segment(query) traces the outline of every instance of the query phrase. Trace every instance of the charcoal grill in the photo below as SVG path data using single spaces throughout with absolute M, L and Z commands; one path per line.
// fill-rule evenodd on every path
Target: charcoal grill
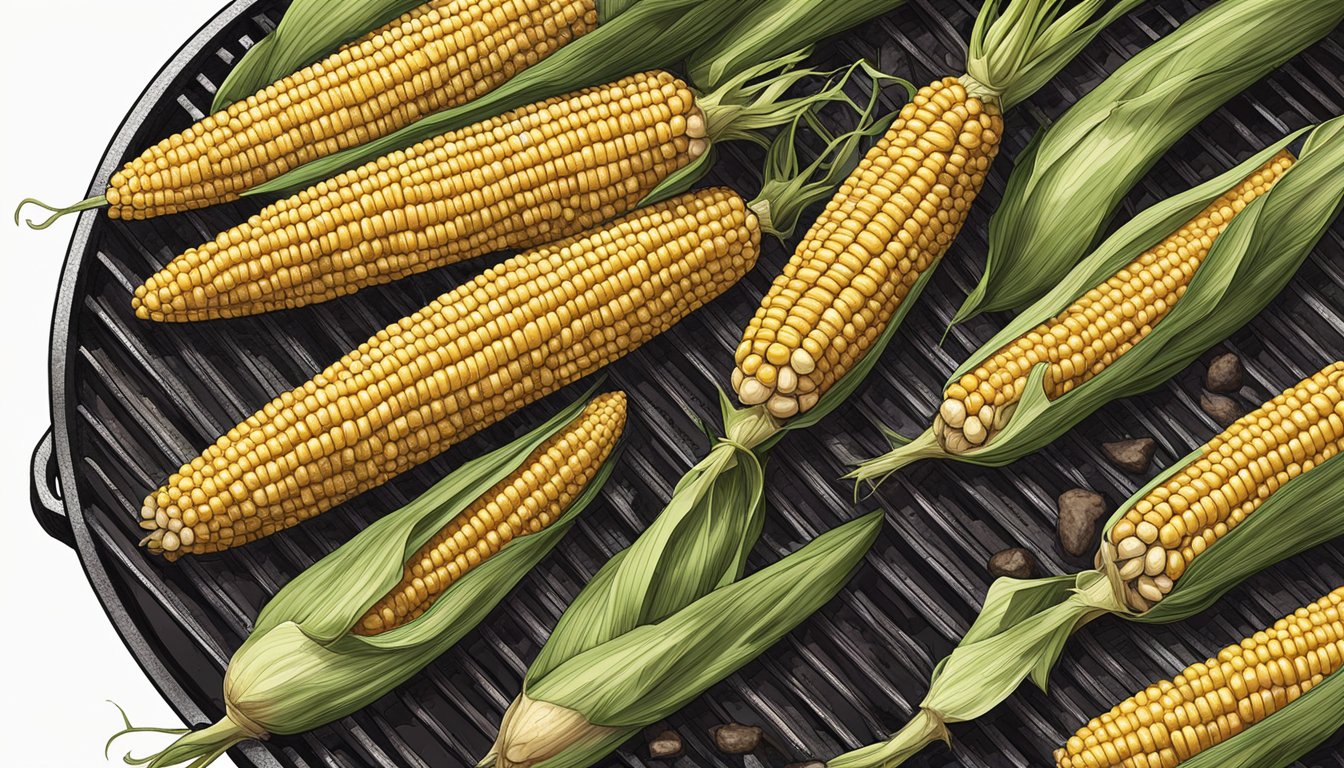
M 904 722 L 925 692 L 929 671 L 970 624 L 989 584 L 984 563 L 995 550 L 1018 545 L 1034 551 L 1047 575 L 1085 567 L 1059 552 L 1054 533 L 1054 498 L 1069 487 L 1089 486 L 1117 504 L 1146 480 L 1114 470 L 1098 452 L 1102 441 L 1151 434 L 1160 445 L 1150 476 L 1218 431 L 1198 407 L 1199 364 L 1154 392 L 1106 407 L 1039 454 L 1000 471 L 945 463 L 909 467 L 857 506 L 840 476 L 850 462 L 883 449 L 870 414 L 911 433 L 934 410 L 945 375 L 1006 318 L 983 317 L 940 337 L 961 296 L 974 284 L 986 245 L 986 225 L 1013 162 L 1031 135 L 1126 59 L 1208 3 L 1158 0 L 1113 25 L 1048 86 L 1009 116 L 1003 151 L 977 208 L 922 300 L 860 392 L 821 425 L 788 438 L 771 454 L 767 522 L 753 568 L 874 505 L 886 509 L 888 524 L 862 569 L 841 595 L 770 651 L 669 719 L 687 747 L 676 766 L 759 766 L 826 757 L 877 739 Z M 242 203 L 136 223 L 110 221 L 101 211 L 81 214 L 66 258 L 51 332 L 51 428 L 34 452 L 32 500 L 39 524 L 75 550 L 110 619 L 155 686 L 187 722 L 202 723 L 220 716 L 222 671 L 265 601 L 285 582 L 373 519 L 411 498 L 453 467 L 534 425 L 577 394 L 575 387 L 532 406 L 412 472 L 293 530 L 233 552 L 166 563 L 137 549 L 139 500 L 170 472 L 279 391 L 294 387 L 372 332 L 472 275 L 486 260 L 425 274 L 324 305 L 256 318 L 176 326 L 138 322 L 128 309 L 130 289 L 178 252 L 255 213 L 256 203 Z M 724 387 L 738 333 L 788 254 L 771 242 L 754 272 L 726 295 L 610 369 L 608 382 L 634 396 L 630 446 L 603 494 L 558 549 L 474 632 L 406 685 L 352 716 L 307 734 L 242 745 L 230 754 L 242 766 L 467 766 L 486 751 L 500 716 L 550 627 L 583 583 L 658 512 L 676 480 L 707 447 L 693 417 L 717 419 L 714 383 Z M 1157 676 L 1167 675 L 1344 582 L 1344 548 L 1332 542 L 1249 579 L 1206 614 L 1170 627 L 1143 627 L 1103 618 L 1077 635 L 1057 667 L 1049 696 L 1027 686 L 979 722 L 953 727 L 955 749 L 930 748 L 910 765 L 992 767 L 1042 764 L 1075 727 Z M 1128 198 L 1123 216 L 1217 173 L 1285 132 L 1344 112 L 1344 31 L 1339 30 L 1217 112 L 1177 145 Z M 1344 354 L 1344 221 L 1338 221 L 1275 303 L 1225 344 L 1248 364 L 1242 404 L 1249 407 Z M 231 62 L 279 21 L 283 0 L 237 0 L 208 23 L 163 67 L 119 128 L 92 182 L 95 190 L 140 149 L 200 118 Z M 906 7 L 820 47 L 819 62 L 836 67 L 859 56 L 920 83 L 959 68 L 976 4 L 970 0 L 912 0 Z M 768 743 L 761 758 L 717 754 L 708 729 L 729 719 L 763 726 Z M 713 181 L 754 191 L 753 160 L 734 148 L 725 153 Z M 1344 768 L 1338 733 L 1301 764 Z M 637 737 L 607 760 L 605 766 L 643 766 L 648 751 Z

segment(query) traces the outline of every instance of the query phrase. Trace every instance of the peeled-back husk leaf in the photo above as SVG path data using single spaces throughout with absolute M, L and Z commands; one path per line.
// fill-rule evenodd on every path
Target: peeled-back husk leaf
M 236 727 L 224 727 L 234 744 L 246 738 L 301 733 L 354 712 L 405 681 L 465 635 L 557 544 L 586 506 L 596 497 L 614 466 L 617 449 L 560 518 L 539 532 L 516 537 L 449 587 L 419 618 L 378 635 L 362 636 L 350 632 L 368 609 L 401 581 L 406 561 L 461 511 L 519 467 L 534 450 L 578 416 L 591 399 L 592 391 L 523 437 L 461 466 L 417 499 L 377 521 L 286 584 L 262 610 L 248 638 L 231 659 L 223 684 L 229 720 L 190 734 L 146 763 L 157 768 L 204 757 L 197 744 L 220 745 L 213 733 L 230 721 L 250 725 L 246 733 Z
M 1049 291 L 1097 242 L 1124 196 L 1172 144 L 1222 104 L 1328 33 L 1344 16 L 1344 4 L 1301 0 L 1225 0 L 1214 4 L 1128 61 L 1037 136 L 1017 159 L 1001 204 L 991 217 L 989 245 L 984 274 L 953 319 L 958 323 L 984 312 L 1021 308 Z M 1274 18 L 1273 34 L 1266 34 L 1266 18 Z
M 234 66 L 216 92 L 211 109 L 211 113 L 226 109 L 231 103 L 245 98 L 328 55 L 346 43 L 353 41 L 385 25 L 418 6 L 427 4 L 427 0 L 344 0 L 334 3 L 329 0 L 293 0 L 275 30 L 250 47 Z M 599 24 L 615 18 L 640 0 L 597 0 Z
M 1030 678 L 1042 690 L 1068 638 L 1082 626 L 1108 613 L 1139 623 L 1166 623 L 1182 620 L 1210 608 L 1222 595 L 1256 572 L 1344 534 L 1344 515 L 1338 514 L 1338 499 L 1344 496 L 1344 454 L 1339 454 L 1285 483 L 1242 522 L 1193 560 L 1170 594 L 1146 612 L 1134 613 L 1120 600 L 1111 574 L 1090 570 L 1078 574 L 1026 580 L 1001 578 L 992 583 L 980 613 L 955 650 L 934 668 L 929 692 L 914 720 L 887 740 L 828 761 L 828 768 L 892 768 L 941 736 L 935 725 L 967 721 L 983 715 L 1014 692 L 1023 680 Z M 1157 476 L 1123 503 L 1103 527 L 1102 542 L 1126 510 L 1201 455 L 1198 449 Z M 1342 717 L 1297 709 L 1310 725 Z M 1274 727 L 1300 733 L 1302 721 L 1287 717 Z M 1283 764 L 1250 762 L 1246 767 Z
M 755 4 L 711 41 L 695 50 L 687 59 L 687 71 L 692 82 L 704 89 L 716 88 L 755 62 L 773 58 L 832 36 L 903 5 L 906 0 L 766 0 Z
M 642 624 L 573 656 L 541 675 L 530 674 L 526 694 L 532 700 L 549 702 L 570 711 L 581 713 L 588 723 L 606 730 L 606 738 L 575 745 L 538 764 L 547 768 L 580 768 L 591 764 L 640 729 L 670 714 L 764 651 L 827 602 L 838 592 L 877 537 L 883 513 L 875 512 L 826 532 L 796 552 L 749 576 L 718 587 L 659 622 Z
M 638 0 L 627 10 L 520 73 L 496 89 L 465 104 L 437 112 L 391 134 L 318 159 L 246 191 L 245 195 L 273 194 L 300 189 L 392 152 L 539 100 L 618 79 L 635 72 L 672 66 L 718 31 L 739 11 L 740 0 Z
M 1018 408 L 1006 426 L 984 446 L 958 454 L 944 451 L 929 430 L 910 442 L 900 437 L 891 452 L 863 463 L 848 477 L 875 482 L 908 463 L 925 458 L 942 458 L 988 466 L 1003 466 L 1042 448 L 1104 404 L 1154 388 L 1253 317 L 1284 287 L 1331 223 L 1344 200 L 1344 116 L 1312 129 L 1297 162 L 1264 194 L 1249 204 L 1218 237 L 1180 300 L 1150 333 L 1095 377 L 1051 401 L 1043 388 L 1045 363 L 1032 369 Z M 1079 296 L 1108 279 L 1145 250 L 1156 244 L 1298 137 L 1299 131 L 1270 147 L 1225 174 L 1146 209 L 1111 236 L 1056 287 L 975 352 L 948 378 L 948 385 L 1023 334 L 1058 315 Z
M 664 510 L 629 547 L 617 553 L 604 565 L 568 607 L 525 678 L 524 691 L 567 660 L 644 625 L 660 622 L 713 590 L 739 579 L 763 524 L 763 470 L 757 456 L 748 449 L 722 441 L 680 480 Z

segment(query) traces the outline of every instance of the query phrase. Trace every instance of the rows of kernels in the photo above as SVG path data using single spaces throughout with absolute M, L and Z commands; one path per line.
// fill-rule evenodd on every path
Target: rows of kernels
M 141 219 L 236 199 L 245 190 L 310 161 L 394 132 L 423 116 L 477 98 L 596 26 L 595 0 L 432 0 L 324 59 L 150 147 L 111 178 L 106 194 L 111 218 Z
M 1024 392 L 1032 367 L 1045 362 L 1044 389 L 1050 399 L 1060 397 L 1098 374 L 1142 340 L 1178 302 L 1218 236 L 1245 207 L 1268 190 L 1295 160 L 1285 151 L 1216 200 L 1176 232 L 1135 259 L 1102 284 L 1088 291 L 1061 313 L 1003 348 L 948 388 L 935 421 L 935 433 L 946 450 L 959 453 L 984 445 L 1009 422 Z
M 454 518 L 407 561 L 402 581 L 371 607 L 354 629 L 357 634 L 372 635 L 394 629 L 418 618 L 459 578 L 507 545 L 513 538 L 541 531 L 562 516 L 598 472 L 616 444 L 625 424 L 626 404 L 624 393 L 614 392 L 596 397 L 576 419 L 533 451 L 510 476 L 502 480 Z
M 1288 389 L 1204 444 L 1199 457 L 1130 507 L 1108 533 L 1104 547 L 1105 560 L 1116 564 L 1131 608 L 1144 611 L 1170 591 L 1194 559 L 1249 516 L 1289 480 L 1321 464 L 1344 448 L 1344 362 L 1337 362 Z
M 1191 666 L 1169 682 L 1165 680 L 1142 691 L 1080 729 L 1055 755 L 1057 768 L 1171 768 L 1255 725 L 1284 707 L 1344 666 L 1344 586 L 1275 623 L 1273 627 L 1224 649 L 1214 658 Z
M 162 321 L 184 321 L 252 314 L 320 302 L 425 270 L 507 248 L 528 247 L 568 237 L 632 209 L 660 181 L 704 151 L 703 123 L 690 88 L 671 74 L 657 70 L 537 103 L 383 157 L 273 204 L 248 221 L 179 256 L 135 291 L 132 303 L 139 317 Z
M 583 235 L 513 257 L 385 329 L 302 386 L 280 396 L 218 440 L 146 499 L 142 515 L 149 548 L 172 555 L 223 550 L 292 526 L 417 465 L 517 409 L 617 359 L 663 331 L 740 279 L 755 261 L 760 243 L 757 221 L 738 194 L 715 187 L 650 206 Z
M 922 273 L 936 264 L 957 234 L 998 147 L 1003 125 L 997 108 L 969 95 L 956 78 L 946 78 L 921 89 L 835 194 L 773 284 L 747 328 L 735 355 L 734 388 L 744 405 L 765 404 L 772 415 L 782 419 L 808 410 L 872 345 Z

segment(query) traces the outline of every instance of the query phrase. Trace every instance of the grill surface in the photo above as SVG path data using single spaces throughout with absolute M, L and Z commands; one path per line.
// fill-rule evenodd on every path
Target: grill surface
M 970 624 L 989 583 L 983 564 L 999 548 L 1022 545 L 1036 554 L 1046 575 L 1079 570 L 1055 543 L 1053 498 L 1071 486 L 1091 487 L 1117 504 L 1146 480 L 1114 470 L 1098 452 L 1101 441 L 1152 434 L 1161 445 L 1150 476 L 1218 431 L 1198 407 L 1199 365 L 1152 393 L 1108 406 L 1041 453 L 1002 470 L 927 463 L 905 470 L 857 506 L 839 477 L 849 462 L 883 449 L 868 413 L 911 433 L 937 405 L 940 386 L 951 369 L 1006 319 L 980 318 L 939 340 L 953 310 L 978 275 L 989 221 L 1015 157 L 1035 131 L 1131 55 L 1208 3 L 1158 0 L 1115 24 L 1055 81 L 1009 115 L 1004 151 L 970 220 L 920 304 L 858 395 L 812 431 L 794 434 L 771 453 L 768 522 L 752 565 L 758 567 L 861 511 L 881 505 L 889 522 L 864 566 L 842 594 L 773 649 L 670 719 L 687 744 L 678 766 L 756 766 L 757 758 L 727 758 L 715 752 L 707 729 L 727 719 L 762 725 L 768 735 L 767 765 L 828 756 L 876 739 L 902 724 L 925 693 L 929 671 Z M 426 274 L 313 308 L 249 319 L 177 326 L 139 322 L 128 309 L 131 288 L 178 253 L 255 212 L 255 204 L 237 204 L 140 223 L 111 222 L 102 213 L 83 213 L 67 258 L 52 334 L 53 432 L 35 456 L 34 500 L 45 527 L 72 540 L 109 615 L 156 685 L 188 721 L 203 722 L 221 714 L 220 684 L 226 663 L 265 601 L 282 584 L 379 515 L 400 505 L 464 460 L 506 441 L 572 398 L 577 386 L 525 410 L 426 465 L 307 524 L 234 552 L 166 564 L 136 549 L 138 500 L 185 460 L 282 389 L 290 389 L 378 329 L 475 273 L 484 260 Z M 244 746 L 231 754 L 241 766 L 456 766 L 473 764 L 493 740 L 494 727 L 548 630 L 583 583 L 659 511 L 677 479 L 707 447 L 691 416 L 717 419 L 713 382 L 724 388 L 740 330 L 788 254 L 772 241 L 754 272 L 728 294 L 609 370 L 609 383 L 632 394 L 631 443 L 602 496 L 561 546 L 478 629 L 413 680 L 356 715 L 310 734 Z M 1176 626 L 1143 627 L 1104 618 L 1080 632 L 1062 656 L 1049 696 L 1028 686 L 981 721 L 953 727 L 955 749 L 930 748 L 911 766 L 1038 766 L 1080 724 L 1158 676 L 1166 676 L 1344 582 L 1344 548 L 1335 542 L 1253 577 L 1205 614 Z M 1131 195 L 1123 216 L 1222 170 L 1289 130 L 1339 114 L 1344 103 L 1344 32 L 1340 30 L 1231 102 L 1178 144 Z M 1225 344 L 1248 364 L 1241 404 L 1250 407 L 1344 353 L 1344 221 L 1339 221 L 1273 306 Z M 211 22 L 167 64 L 115 138 L 93 187 L 143 147 L 199 118 L 234 57 L 272 28 L 286 4 L 280 0 L 240 0 Z M 825 46 L 817 58 L 835 67 L 861 55 L 918 83 L 961 69 L 962 49 L 977 7 L 972 0 L 914 0 L 905 7 Z M 753 159 L 728 150 L 711 181 L 754 191 Z M 1344 767 L 1339 733 L 1303 764 Z M 636 738 L 604 764 L 643 766 L 644 742 Z M 61 489 L 69 523 L 59 517 Z

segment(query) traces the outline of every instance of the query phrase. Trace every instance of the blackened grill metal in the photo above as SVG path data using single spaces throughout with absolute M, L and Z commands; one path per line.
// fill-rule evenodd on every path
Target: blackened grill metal
M 1198 407 L 1199 365 L 1154 392 L 1106 407 L 1046 450 L 1002 471 L 945 463 L 909 467 L 856 506 L 850 486 L 836 480 L 850 462 L 884 448 L 866 413 L 913 432 L 934 409 L 944 376 L 1006 318 L 980 318 L 940 339 L 952 312 L 979 273 L 988 221 L 1016 155 L 1034 132 L 1130 56 L 1208 3 L 1160 0 L 1114 24 L 1052 83 L 1008 116 L 1004 148 L 975 212 L 923 298 L 860 393 L 820 426 L 791 436 L 773 452 L 768 470 L 770 514 L 753 566 L 760 566 L 861 511 L 882 505 L 889 523 L 866 563 L 842 595 L 754 663 L 715 687 L 669 720 L 687 744 L 678 766 L 753 766 L 827 757 L 879 738 L 904 722 L 925 693 L 928 673 L 969 625 L 988 586 L 984 561 L 1004 546 L 1026 546 L 1050 575 L 1084 567 L 1059 552 L 1054 531 L 1054 497 L 1071 486 L 1091 487 L 1116 504 L 1144 482 L 1108 466 L 1097 449 L 1102 440 L 1152 434 L 1161 444 L 1151 475 L 1218 431 Z M 57 488 L 62 490 L 76 549 L 112 620 L 160 690 L 189 722 L 219 716 L 223 668 L 264 602 L 279 586 L 380 514 L 406 501 L 462 461 L 511 438 L 567 402 L 578 388 L 547 398 L 422 467 L 301 527 L 234 552 L 166 564 L 137 548 L 139 501 L 169 473 L 278 392 L 295 386 L 379 328 L 474 274 L 486 260 L 444 269 L 316 307 L 251 319 L 175 326 L 138 322 L 129 311 L 129 290 L 177 253 L 256 211 L 248 202 L 139 223 L 112 222 L 103 213 L 83 213 L 67 258 L 52 331 L 53 433 L 37 451 L 34 500 L 45 525 L 62 534 Z M 413 680 L 361 712 L 309 734 L 243 746 L 231 754 L 243 766 L 466 766 L 484 753 L 524 670 L 564 606 L 607 557 L 633 540 L 706 445 L 690 414 L 715 422 L 714 383 L 724 386 L 741 328 L 788 253 L 771 242 L 755 271 L 725 296 L 610 369 L 608 383 L 633 395 L 632 440 L 604 495 L 551 557 L 471 635 Z M 953 727 L 955 749 L 930 748 L 911 766 L 1039 766 L 1078 725 L 1157 677 L 1166 676 L 1344 582 L 1344 548 L 1331 543 L 1254 577 L 1205 614 L 1175 626 L 1145 627 L 1103 618 L 1074 638 L 1057 667 L 1049 696 L 1027 686 L 979 722 Z M 1129 197 L 1123 216 L 1217 173 L 1288 131 L 1344 112 L 1344 33 L 1340 30 L 1234 100 L 1179 143 Z M 1248 408 L 1344 354 L 1344 222 L 1337 222 L 1275 304 L 1224 345 L 1243 356 L 1250 374 L 1238 400 Z M 239 0 L 214 19 L 168 63 L 122 126 L 94 182 L 95 189 L 140 149 L 198 119 L 234 58 L 273 27 L 283 0 Z M 822 47 L 821 63 L 838 66 L 860 56 L 918 83 L 959 70 L 976 3 L 966 0 L 916 0 L 882 19 Z M 762 757 L 730 758 L 716 753 L 707 730 L 725 720 L 760 724 L 770 743 Z M 730 147 L 713 180 L 753 191 L 753 159 Z M 1344 767 L 1339 734 L 1302 764 Z M 647 753 L 636 738 L 604 765 L 641 766 Z M 54 453 L 58 472 L 37 462 Z

